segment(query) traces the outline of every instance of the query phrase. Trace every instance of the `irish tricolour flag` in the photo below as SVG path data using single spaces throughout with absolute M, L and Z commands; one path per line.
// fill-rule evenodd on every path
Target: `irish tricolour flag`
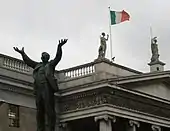
M 129 20 L 130 16 L 128 13 L 123 10 L 124 11 L 118 12 L 114 11 L 110 11 L 111 23 L 111 25 L 117 24 L 125 21 Z

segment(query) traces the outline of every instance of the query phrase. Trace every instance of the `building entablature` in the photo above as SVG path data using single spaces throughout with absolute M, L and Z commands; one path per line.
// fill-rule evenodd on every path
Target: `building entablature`
M 113 116 L 123 117 L 125 118 L 132 119 L 149 123 L 158 125 L 163 126 L 169 127 L 170 123 L 169 122 L 170 118 L 169 114 L 170 106 L 169 107 L 170 101 L 158 100 L 160 98 L 151 98 L 152 96 L 149 97 L 148 98 L 146 94 L 139 93 L 141 92 L 136 93 L 135 91 L 131 91 L 117 87 L 109 85 L 105 86 L 104 86 L 85 91 L 85 90 L 81 92 L 75 92 L 70 94 L 66 93 L 65 94 L 61 94 L 60 104 L 61 110 L 60 108 L 61 114 L 61 121 L 68 121 L 76 119 L 78 119 L 86 117 L 94 117 L 97 115 L 107 114 Z
M 152 124 L 166 126 L 169 124 L 168 121 L 170 121 L 170 101 L 169 101 L 143 93 L 130 90 L 119 87 L 114 85 L 109 85 L 107 82 L 102 84 L 97 84 L 92 86 L 86 85 L 86 87 L 75 90 L 65 90 L 58 96 L 59 100 L 60 107 L 60 115 L 61 121 L 69 121 L 74 119 L 78 119 L 86 117 L 93 117 L 98 115 L 107 114 L 113 116 L 117 116 L 140 121 L 147 122 Z M 10 103 L 27 107 L 35 108 L 34 101 L 34 96 L 27 94 L 14 92 L 12 91 L 10 92 L 6 90 L 1 90 L 1 97 L 5 96 L 9 99 L 3 99 L 3 102 Z

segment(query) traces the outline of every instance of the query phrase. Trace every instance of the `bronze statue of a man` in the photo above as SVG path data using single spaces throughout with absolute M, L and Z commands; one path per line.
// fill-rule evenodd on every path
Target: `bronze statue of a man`
M 105 58 L 107 45 L 106 44 L 107 39 L 108 41 L 109 36 L 108 34 L 106 39 L 105 37 L 105 33 L 102 33 L 102 36 L 100 36 L 100 42 L 99 53 L 98 57 L 101 58 Z
M 48 131 L 55 131 L 56 114 L 55 113 L 55 104 L 54 93 L 58 91 L 58 86 L 55 80 L 54 75 L 56 65 L 58 64 L 61 59 L 62 55 L 62 47 L 67 41 L 67 39 L 63 39 L 59 41 L 57 52 L 55 57 L 53 60 L 49 61 L 50 57 L 49 53 L 43 52 L 41 58 L 42 62 L 36 62 L 32 60 L 28 57 L 24 51 L 24 49 L 23 47 L 20 51 L 17 47 L 14 47 L 14 50 L 21 54 L 23 59 L 26 64 L 34 69 L 33 73 L 34 83 L 34 93 L 36 97 L 36 104 L 37 112 L 36 116 L 37 122 L 37 131 L 45 131 L 45 114 L 47 117 L 47 125 Z

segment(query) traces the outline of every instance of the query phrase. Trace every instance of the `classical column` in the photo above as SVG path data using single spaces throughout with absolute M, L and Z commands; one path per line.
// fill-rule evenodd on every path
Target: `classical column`
M 137 131 L 137 127 L 138 129 L 140 127 L 140 123 L 136 121 L 132 120 L 129 120 L 129 124 L 130 126 L 128 130 L 129 131 Z
M 108 115 L 103 115 L 95 117 L 95 122 L 99 122 L 99 131 L 112 131 L 112 122 L 116 122 L 116 118 L 112 116 Z
M 152 127 L 151 125 L 152 131 L 161 131 L 161 127 L 156 125 L 152 125 Z

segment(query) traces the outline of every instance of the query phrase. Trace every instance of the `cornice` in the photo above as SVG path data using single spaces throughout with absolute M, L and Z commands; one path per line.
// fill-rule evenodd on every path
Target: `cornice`
M 165 71 L 161 72 L 148 73 L 144 73 L 139 75 L 123 76 L 117 76 L 116 80 L 115 78 L 111 78 L 109 79 L 110 83 L 112 81 L 118 81 L 119 83 L 120 84 L 125 83 L 138 82 L 140 81 L 151 80 L 165 78 L 170 78 L 170 71 Z
M 19 83 L 18 83 L 7 81 L 0 79 L 0 83 L 1 87 L 0 85 L 0 90 L 3 90 L 13 92 L 22 94 L 26 95 L 30 95 L 33 96 L 33 87 L 31 86 L 26 85 Z
M 33 83 L 31 82 L 18 79 L 16 79 L 12 77 L 8 76 L 0 75 L 0 80 L 4 81 L 8 81 L 16 83 L 21 84 L 28 86 L 33 86 Z

